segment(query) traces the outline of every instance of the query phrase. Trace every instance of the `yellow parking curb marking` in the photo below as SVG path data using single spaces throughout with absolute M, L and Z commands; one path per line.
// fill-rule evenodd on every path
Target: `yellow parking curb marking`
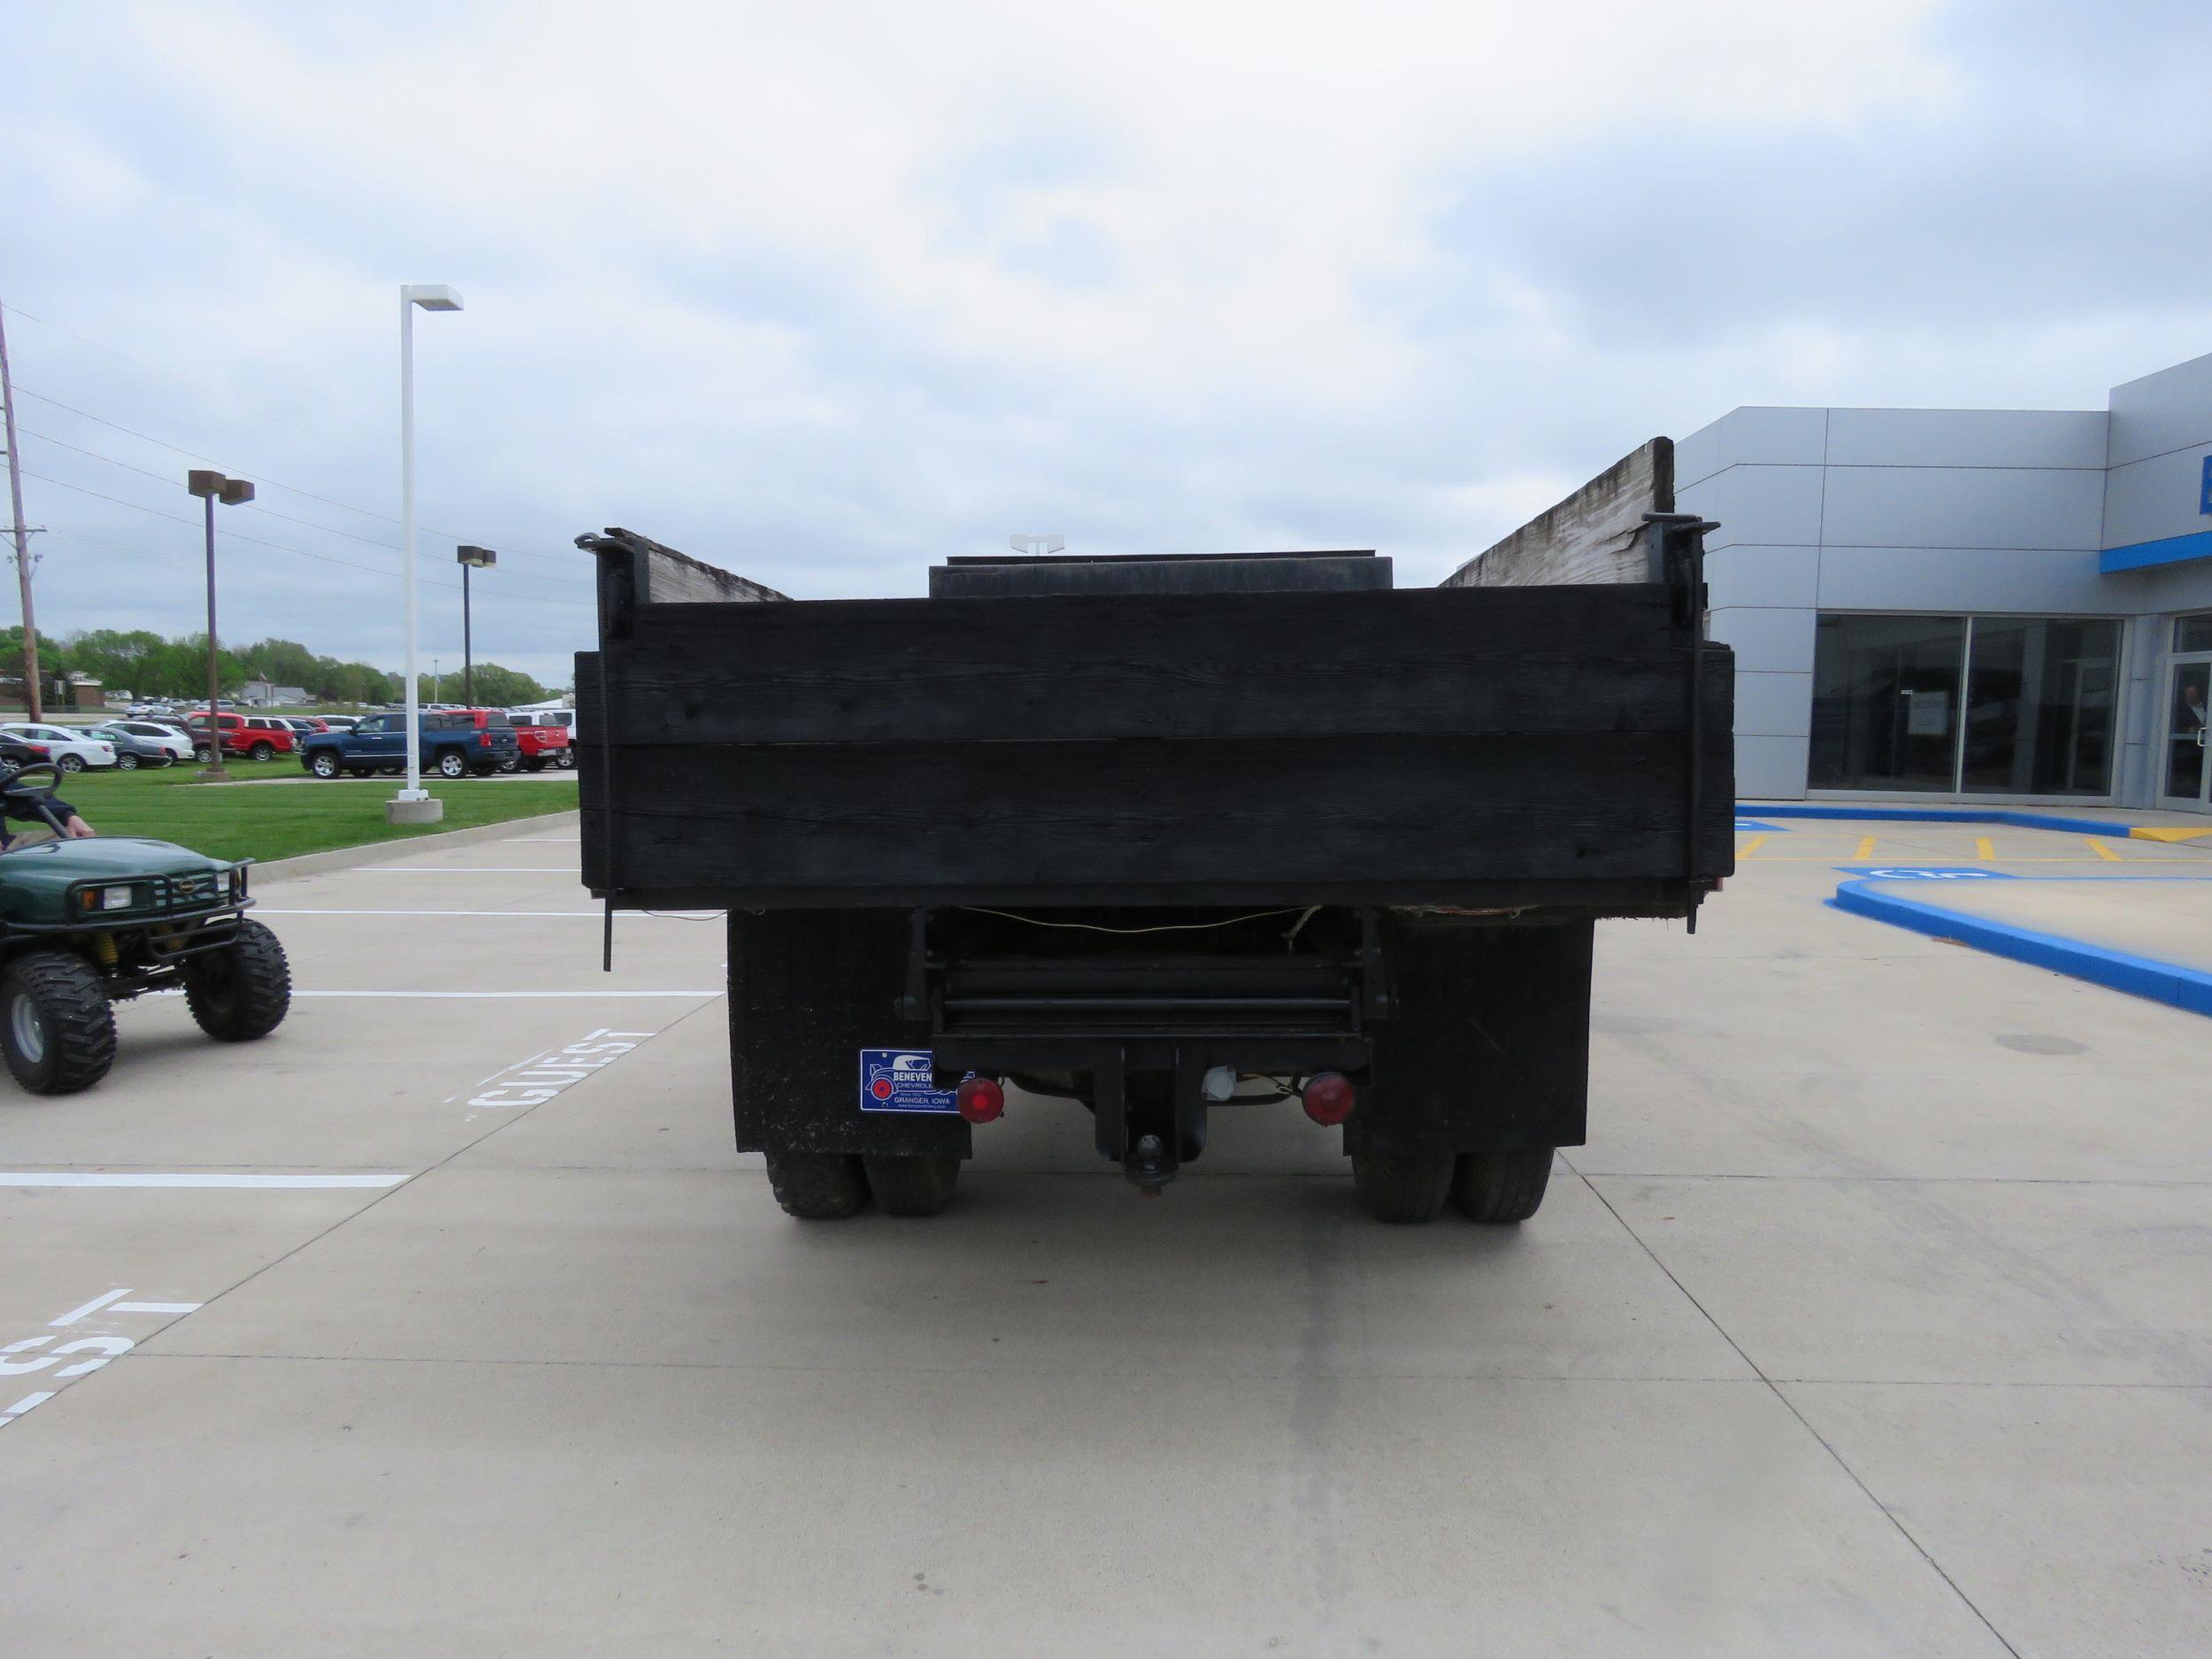
M 1869 833 L 1860 841 L 1855 856 L 1861 859 L 1872 857 L 1877 842 L 1877 836 Z
M 1993 860 L 1994 856 L 1993 843 L 1990 838 L 1978 837 L 1975 841 L 1978 860 L 1985 861 Z
M 2103 841 L 2094 838 L 2085 838 L 2088 845 L 2102 861 L 2122 862 L 2121 856 L 2110 849 Z
M 1739 859 L 1747 858 L 1752 856 L 1759 847 L 1764 844 L 1770 838 L 1765 833 L 1761 833 L 1753 836 L 1737 849 L 1736 856 Z
M 2133 826 L 2128 832 L 2131 838 L 2170 843 L 2183 843 L 2212 837 L 2212 827 L 2200 829 L 2172 826 Z

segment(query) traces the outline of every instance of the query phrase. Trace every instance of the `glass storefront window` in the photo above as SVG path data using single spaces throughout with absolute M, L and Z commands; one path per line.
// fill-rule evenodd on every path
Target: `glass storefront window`
M 2175 620 L 2172 649 L 2176 654 L 2212 652 L 2212 613 L 2177 617 Z
M 2119 624 L 2106 620 L 1976 618 L 1970 639 L 1966 727 L 1961 771 L 1963 792 L 2027 795 L 2107 795 L 2110 789 L 2115 692 L 2118 664 Z
M 1817 621 L 1809 780 L 1812 787 L 2046 795 L 2106 795 L 2111 792 L 2120 623 L 2103 619 L 1828 615 Z
M 1954 782 L 1960 682 L 1966 631 L 1965 618 L 1824 615 L 1817 621 L 1809 783 L 1812 787 L 1950 791 Z

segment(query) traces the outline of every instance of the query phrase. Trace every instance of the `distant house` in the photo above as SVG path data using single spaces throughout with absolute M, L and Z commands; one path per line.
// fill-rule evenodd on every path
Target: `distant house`
M 72 709 L 90 710 L 103 710 L 106 705 L 103 681 L 88 675 L 73 672 L 57 688 L 58 695 L 58 700 Z
M 311 700 L 306 688 L 296 686 L 281 686 L 263 679 L 246 681 L 236 694 L 237 702 L 247 706 L 265 707 L 303 706 Z

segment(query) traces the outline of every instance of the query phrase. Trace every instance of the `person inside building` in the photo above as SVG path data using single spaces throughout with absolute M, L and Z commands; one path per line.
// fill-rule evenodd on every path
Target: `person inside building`
M 0 807 L 7 818 L 27 821 L 35 829 L 19 833 L 0 833 L 0 854 L 51 839 L 54 832 L 47 812 L 62 824 L 62 834 L 70 839 L 88 838 L 96 833 L 73 806 L 54 795 L 37 797 L 9 792 L 16 773 L 27 765 L 47 764 L 40 753 L 17 740 L 0 737 Z

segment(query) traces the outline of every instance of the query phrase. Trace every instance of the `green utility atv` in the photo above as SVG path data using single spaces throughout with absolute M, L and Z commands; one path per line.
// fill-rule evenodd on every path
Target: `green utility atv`
M 107 1074 L 117 1047 L 111 1002 L 181 986 L 196 1022 L 211 1036 L 229 1042 L 261 1038 L 274 1030 L 289 1010 L 290 979 L 286 954 L 270 929 L 248 918 L 247 864 L 210 858 L 169 842 L 140 837 L 49 840 L 0 854 L 0 1053 L 16 1080 L 35 1094 L 60 1094 L 86 1089 Z M 48 803 L 60 775 L 53 764 L 25 765 L 0 787 L 0 801 L 33 811 L 61 837 L 64 826 Z

